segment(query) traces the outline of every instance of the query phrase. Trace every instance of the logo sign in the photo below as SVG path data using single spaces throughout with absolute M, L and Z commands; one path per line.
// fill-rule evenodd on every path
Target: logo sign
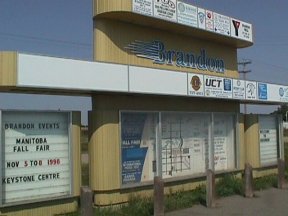
M 246 94 L 246 99 L 251 100 L 256 100 L 257 98 L 257 87 L 256 89 L 257 84 L 256 82 L 248 81 L 245 82 L 246 89 L 245 96 Z
M 280 101 L 284 102 L 288 102 L 288 87 L 280 87 L 279 90 Z
M 179 23 L 190 26 L 195 27 L 199 26 L 198 25 L 197 16 L 197 7 L 181 2 L 178 2 L 177 12 L 178 12 L 177 16 L 178 22 Z
M 205 18 L 206 22 L 205 25 L 205 29 L 209 31 L 214 31 L 214 13 L 212 11 L 206 10 L 206 14 Z
M 204 96 L 204 76 L 202 75 L 190 73 L 188 75 L 188 95 L 193 96 Z
M 231 18 L 231 36 L 236 38 L 252 42 L 253 41 L 252 30 L 252 25 L 248 23 L 235 19 Z
M 154 16 L 159 18 L 168 20 L 176 22 L 177 21 L 176 12 L 176 0 L 154 0 Z
M 217 33 L 224 35 L 230 36 L 231 33 L 229 32 L 231 31 L 230 28 L 230 18 L 226 16 L 220 14 L 214 13 L 214 31 Z
M 258 96 L 259 100 L 266 100 L 268 99 L 267 84 L 265 83 L 258 83 Z
M 130 44 L 126 47 L 129 51 L 135 54 L 139 57 L 149 59 L 153 61 L 156 64 L 176 65 L 178 67 L 195 69 L 220 73 L 224 73 L 225 69 L 224 59 L 213 58 L 209 57 L 205 49 L 201 49 L 197 55 L 194 51 L 188 52 L 179 51 L 173 50 L 166 50 L 164 43 L 160 41 L 145 42 L 141 41 L 135 41 Z
M 198 9 L 198 28 L 202 29 L 206 29 L 206 13 L 205 9 L 199 8 Z
M 152 0 L 133 0 L 133 11 L 137 13 L 139 13 L 145 15 L 152 16 L 153 14 Z
M 221 77 L 204 76 L 205 80 L 205 96 L 209 97 L 222 98 L 232 98 L 232 79 L 225 79 Z
M 233 83 L 233 98 L 236 99 L 245 99 L 245 81 L 241 80 L 235 80 L 234 78 Z

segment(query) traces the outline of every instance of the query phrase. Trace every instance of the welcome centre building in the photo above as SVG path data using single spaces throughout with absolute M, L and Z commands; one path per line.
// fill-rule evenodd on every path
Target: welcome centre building
M 90 95 L 92 99 L 92 109 L 89 113 L 89 151 L 90 187 L 94 193 L 94 205 L 103 206 L 127 202 L 131 194 L 146 195 L 152 194 L 153 176 L 161 176 L 165 183 L 165 193 L 193 189 L 206 180 L 206 172 L 209 168 L 218 174 L 243 171 L 246 162 L 252 165 L 256 177 L 277 172 L 277 158 L 284 158 L 282 135 L 282 121 L 278 116 L 268 115 L 246 115 L 240 113 L 240 103 L 263 104 L 282 104 L 288 102 L 288 86 L 239 79 L 237 59 L 237 49 L 253 46 L 253 29 L 251 24 L 235 18 L 230 17 L 186 3 L 180 0 L 94 0 L 93 8 L 94 58 L 93 62 L 33 55 L 11 52 L 0 52 L 0 90 L 7 92 L 25 92 L 43 94 Z M 71 177 L 71 181 L 80 174 L 79 166 Z M 79 197 L 79 190 L 74 189 L 77 193 L 72 193 L 72 197 Z M 71 161 L 75 157 L 80 161 L 79 150 L 76 156 L 71 156 Z M 6 176 L 2 172 L 2 180 Z

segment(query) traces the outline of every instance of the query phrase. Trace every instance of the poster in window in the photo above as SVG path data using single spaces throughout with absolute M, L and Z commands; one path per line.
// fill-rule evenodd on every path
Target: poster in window
M 204 173 L 206 169 L 208 149 L 208 138 L 209 134 L 208 130 L 209 124 L 209 116 L 204 114 L 180 113 L 166 113 L 162 115 L 162 165 L 163 177 L 165 178 L 195 174 Z
M 156 126 L 156 118 L 154 114 L 143 113 L 133 112 L 121 112 L 121 140 L 122 162 L 122 184 L 135 184 L 154 179 L 153 177 L 152 163 L 154 159 L 155 134 Z

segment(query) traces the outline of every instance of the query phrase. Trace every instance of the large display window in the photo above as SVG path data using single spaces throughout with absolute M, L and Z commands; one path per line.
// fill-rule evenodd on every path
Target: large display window
M 190 175 L 205 172 L 208 158 L 208 144 L 209 136 L 210 118 L 209 114 L 191 113 L 162 113 L 162 140 L 161 144 L 162 150 L 162 170 L 164 178 L 175 176 Z
M 278 126 L 277 116 L 273 116 L 269 115 L 269 116 L 262 115 L 260 116 L 259 117 L 259 131 L 260 151 L 260 162 L 262 166 L 266 166 L 273 165 L 277 164 L 277 160 L 280 154 L 278 135 L 278 130 L 279 124 Z
M 154 175 L 153 170 L 153 162 L 155 159 L 156 129 L 156 126 L 158 121 L 157 117 L 157 113 L 131 112 L 121 112 L 121 141 L 122 163 L 122 183 L 123 185 L 143 182 L 153 180 Z
M 226 114 L 215 114 L 214 117 L 214 126 L 213 124 L 214 132 L 213 136 L 214 142 L 214 167 L 215 171 L 228 170 L 226 169 L 230 170 L 235 168 L 236 161 L 235 156 L 235 123 L 234 118 L 236 118 L 232 115 Z
M 205 175 L 207 169 L 211 169 L 217 171 L 224 171 L 236 169 L 236 127 L 236 114 L 211 113 L 173 112 L 138 112 L 124 111 L 120 112 L 121 124 L 121 143 L 122 161 L 121 165 L 122 175 L 122 185 L 136 184 L 151 181 L 156 174 L 156 167 L 159 169 L 157 175 L 162 175 L 164 179 L 176 177 L 195 176 Z
M 36 202 L 40 200 L 55 199 L 61 197 L 67 197 L 72 195 L 72 183 L 71 145 L 70 130 L 72 117 L 70 112 L 40 112 L 18 111 L 0 111 L 1 135 L 1 171 L 0 175 L 2 180 L 0 199 L 0 205 L 7 205 L 13 203 L 17 203 Z

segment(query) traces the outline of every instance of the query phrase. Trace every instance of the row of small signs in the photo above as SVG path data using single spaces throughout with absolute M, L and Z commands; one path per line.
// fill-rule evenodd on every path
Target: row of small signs
M 223 98 L 230 99 L 243 100 L 275 102 L 288 102 L 288 86 L 284 86 L 273 84 L 264 83 L 252 81 L 247 81 L 235 79 L 196 74 L 188 73 L 188 95 L 191 96 L 207 97 L 218 98 Z
M 1 139 L 1 148 L 2 148 L 0 165 L 2 167 L 0 175 L 2 180 L 0 205 L 22 202 L 32 202 L 41 199 L 49 199 L 71 195 L 71 162 L 70 153 L 71 149 L 70 140 L 70 130 L 71 118 L 69 112 L 44 112 L 0 111 Z
M 133 0 L 133 12 L 148 16 L 151 16 L 162 19 L 197 28 L 209 31 L 243 40 L 253 42 L 252 25 L 237 19 L 231 18 L 227 16 L 216 13 L 212 11 L 197 7 L 183 2 L 179 0 Z

